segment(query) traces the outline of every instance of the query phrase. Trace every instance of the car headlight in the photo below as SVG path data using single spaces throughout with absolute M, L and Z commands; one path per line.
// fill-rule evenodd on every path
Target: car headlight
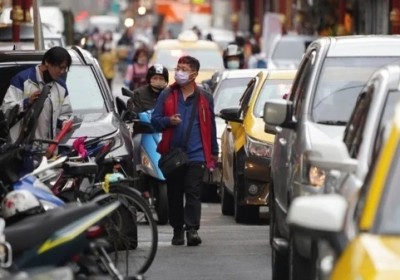
M 310 184 L 316 187 L 321 187 L 324 185 L 325 181 L 326 175 L 325 171 L 315 166 L 310 165 L 312 166 L 309 167 L 308 175 Z
M 258 141 L 246 135 L 245 151 L 248 156 L 272 157 L 272 152 L 273 144 L 264 142 Z
M 326 170 L 324 170 L 316 166 L 311 164 L 308 160 L 307 155 L 302 155 L 301 160 L 301 164 L 300 168 L 302 176 L 302 181 L 304 184 L 308 184 L 314 187 L 319 188 L 323 187 L 324 186 L 327 175 Z

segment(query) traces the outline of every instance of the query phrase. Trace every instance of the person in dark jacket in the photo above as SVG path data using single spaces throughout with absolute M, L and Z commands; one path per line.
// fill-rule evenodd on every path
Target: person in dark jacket
M 211 168 L 218 159 L 218 147 L 216 135 L 216 128 L 213 99 L 211 95 L 197 86 L 195 80 L 201 65 L 196 58 L 189 56 L 183 56 L 178 61 L 175 76 L 175 83 L 163 91 L 157 101 L 152 117 L 152 124 L 157 130 L 162 132 L 162 137 L 157 150 L 162 155 L 167 153 L 170 149 L 178 147 L 184 148 L 190 162 L 166 177 L 169 206 L 169 222 L 173 229 L 172 245 L 185 245 L 184 233 L 186 230 L 187 246 L 198 246 L 202 241 L 198 234 L 200 226 L 201 210 L 201 189 L 203 182 L 203 176 L 206 168 Z M 184 136 L 190 126 L 191 132 L 188 136 L 187 143 L 183 143 L 185 138 Z M 193 108 L 195 113 L 192 124 L 190 120 Z
M 169 73 L 167 69 L 163 65 L 159 64 L 153 64 L 148 70 L 146 76 L 146 80 L 147 84 L 138 88 L 134 90 L 132 95 L 127 104 L 128 109 L 132 110 L 137 113 L 152 109 L 155 107 L 157 99 L 163 89 L 168 85 L 169 79 Z

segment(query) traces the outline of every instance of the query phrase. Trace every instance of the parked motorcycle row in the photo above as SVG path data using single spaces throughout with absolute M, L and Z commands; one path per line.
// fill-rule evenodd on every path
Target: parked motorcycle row
M 158 239 L 157 224 L 148 203 L 143 199 L 142 194 L 133 188 L 134 180 L 126 176 L 124 171 L 118 163 L 118 158 L 105 157 L 115 144 L 115 139 L 104 136 L 92 139 L 80 138 L 75 140 L 73 147 L 59 146 L 57 155 L 51 155 L 58 142 L 34 138 L 37 118 L 42 110 L 44 102 L 49 92 L 49 88 L 45 86 L 39 98 L 20 120 L 17 115 L 18 108 L 5 115 L 0 113 L 1 138 L 0 143 L 0 166 L 2 171 L 0 175 L 1 201 L 0 236 L 0 276 L 9 279 L 44 279 L 84 279 L 88 278 L 109 279 L 141 279 L 153 261 L 157 250 Z M 8 138 L 8 128 L 17 121 L 22 121 L 22 130 L 16 141 L 12 143 Z M 69 120 L 59 134 L 64 135 L 73 124 L 73 120 Z

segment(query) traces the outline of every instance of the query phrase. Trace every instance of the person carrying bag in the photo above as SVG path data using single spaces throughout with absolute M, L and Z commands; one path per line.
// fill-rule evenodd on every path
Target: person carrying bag
M 212 95 L 199 88 L 195 81 L 201 65 L 196 58 L 189 56 L 179 58 L 175 74 L 175 83 L 163 91 L 158 98 L 152 116 L 151 123 L 156 130 L 162 132 L 162 137 L 156 150 L 162 155 L 158 165 L 166 177 L 169 208 L 169 222 L 173 229 L 172 245 L 185 245 L 185 232 L 188 246 L 197 246 L 203 242 L 197 233 L 200 227 L 201 209 L 201 191 L 205 170 L 214 165 L 218 158 L 218 145 L 216 135 L 216 128 L 213 99 Z
M 190 118 L 187 130 L 183 141 L 184 145 L 183 147 L 176 147 L 171 149 L 166 153 L 161 155 L 158 165 L 166 178 L 174 172 L 178 171 L 181 167 L 186 165 L 189 161 L 186 152 L 188 139 L 192 129 L 195 115 L 198 98 L 200 93 L 198 92 L 195 97 L 194 104 L 192 105 L 192 109 Z

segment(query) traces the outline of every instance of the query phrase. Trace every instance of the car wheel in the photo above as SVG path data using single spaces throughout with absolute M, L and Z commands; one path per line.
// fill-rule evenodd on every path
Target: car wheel
M 269 203 L 270 227 L 270 234 L 269 238 L 271 247 L 271 258 L 272 276 L 272 280 L 287 280 L 289 276 L 287 266 L 288 268 L 288 257 L 286 253 L 279 252 L 274 248 L 273 243 L 274 238 L 279 238 L 280 236 L 276 227 L 276 220 L 274 206 L 275 205 L 272 190 L 272 183 L 271 183 Z
M 227 186 L 222 185 L 221 188 L 221 211 L 223 215 L 227 215 L 232 216 L 234 213 L 234 205 L 233 196 L 230 194 L 229 193 L 226 187 Z
M 311 276 L 311 265 L 310 261 L 301 255 L 299 253 L 296 247 L 295 242 L 293 235 L 291 235 L 289 239 L 289 277 L 290 275 L 289 279 L 292 280 L 308 280 L 312 279 Z
M 238 192 L 236 187 L 235 186 L 234 197 L 234 217 L 236 222 L 239 223 L 254 223 L 258 221 L 259 219 L 259 206 L 251 205 L 239 205 L 238 202 L 239 198 L 238 197 Z
M 218 186 L 215 184 L 203 183 L 202 187 L 201 198 L 202 202 L 218 202 L 220 198 L 217 192 Z

